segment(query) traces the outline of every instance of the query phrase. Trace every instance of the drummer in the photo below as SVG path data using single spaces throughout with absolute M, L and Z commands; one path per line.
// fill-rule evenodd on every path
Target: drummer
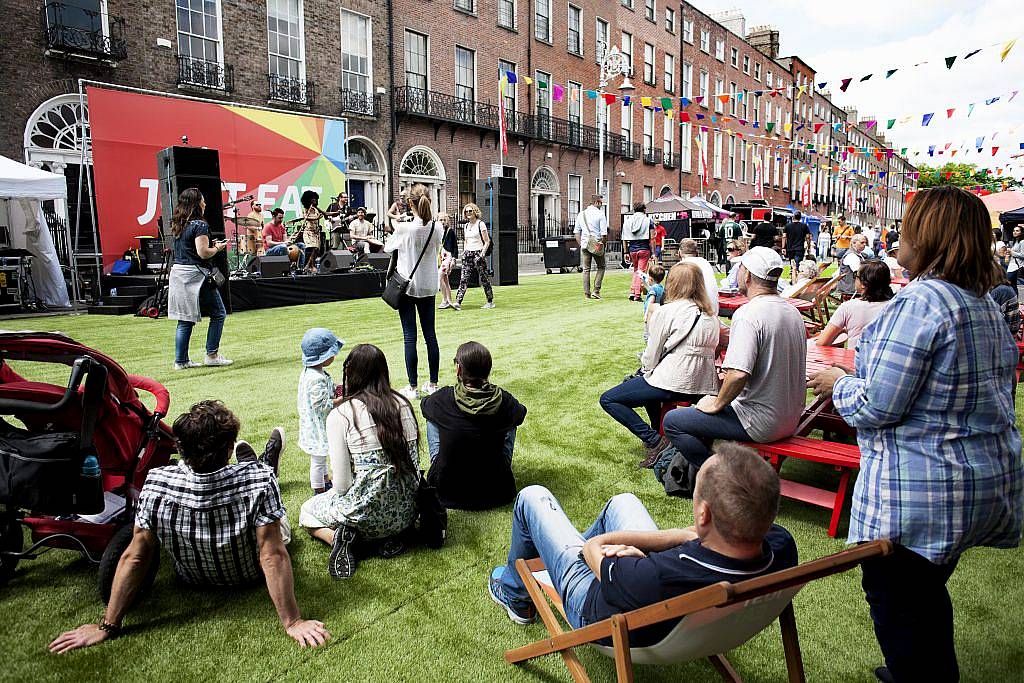
M 288 243 L 285 226 L 283 221 L 284 211 L 279 207 L 271 210 L 272 221 L 265 226 L 262 231 L 262 239 L 265 256 L 282 256 L 288 254 Z M 298 248 L 299 258 L 299 267 L 303 267 L 305 258 L 304 252 L 305 246 L 300 240 L 294 245 Z
M 365 207 L 359 207 L 356 212 L 356 218 L 350 224 L 351 235 L 353 242 L 352 247 L 353 251 L 368 254 L 375 251 L 379 251 L 383 248 L 383 243 L 373 237 L 372 234 L 373 225 L 370 221 L 366 220 L 366 211 Z

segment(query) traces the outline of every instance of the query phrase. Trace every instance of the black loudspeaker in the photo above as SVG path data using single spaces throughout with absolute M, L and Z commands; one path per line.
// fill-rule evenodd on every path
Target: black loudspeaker
M 323 256 L 320 262 L 320 268 L 319 272 L 322 274 L 333 273 L 345 271 L 351 268 L 354 261 L 354 255 L 346 250 L 334 250 L 332 249 Z
M 290 271 L 292 263 L 288 255 L 282 255 L 278 256 L 264 256 L 260 258 L 260 273 L 262 277 L 279 277 L 288 275 Z
M 211 242 L 226 238 L 223 210 L 224 197 L 220 175 L 219 154 L 217 150 L 197 147 L 173 146 L 157 152 L 157 172 L 165 237 L 167 248 L 173 248 L 173 236 L 171 228 L 171 219 L 179 194 L 190 187 L 198 187 L 206 202 L 205 219 L 209 225 Z M 226 250 L 213 258 L 213 262 L 227 278 L 229 270 Z M 229 312 L 231 308 L 227 282 L 221 293 L 226 307 Z
M 375 270 L 386 271 L 389 266 L 391 258 L 391 253 L 372 253 L 367 255 L 366 256 L 366 262 L 370 264 Z
M 517 182 L 516 178 L 492 177 L 478 181 L 477 196 L 483 219 L 488 224 L 492 242 L 490 256 L 492 268 L 494 272 L 493 283 L 500 285 L 518 285 L 518 231 L 517 221 L 518 207 Z

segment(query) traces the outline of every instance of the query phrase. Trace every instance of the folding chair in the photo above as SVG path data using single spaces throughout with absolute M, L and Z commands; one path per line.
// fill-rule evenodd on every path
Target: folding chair
M 803 683 L 805 679 L 792 601 L 795 595 L 810 581 L 846 571 L 871 558 L 892 553 L 892 544 L 887 539 L 865 544 L 788 569 L 734 584 L 722 582 L 577 629 L 563 630 L 547 600 L 564 616 L 564 609 L 540 559 L 517 560 L 516 567 L 550 636 L 526 646 L 506 651 L 505 658 L 511 663 L 518 663 L 544 655 L 560 653 L 575 682 L 583 683 L 591 680 L 572 648 L 589 644 L 602 654 L 615 659 L 617 679 L 620 683 L 633 681 L 633 664 L 673 664 L 707 658 L 725 681 L 743 681 L 725 657 L 726 653 L 745 643 L 778 619 L 780 623 L 790 683 Z M 643 627 L 676 619 L 681 619 L 667 636 L 653 646 L 630 648 L 629 633 Z M 596 641 L 612 638 L 612 646 L 597 645 Z
M 813 297 L 814 306 L 808 314 L 812 321 L 822 329 L 826 326 L 831 315 L 829 305 L 830 298 L 842 277 L 838 273 L 819 286 Z

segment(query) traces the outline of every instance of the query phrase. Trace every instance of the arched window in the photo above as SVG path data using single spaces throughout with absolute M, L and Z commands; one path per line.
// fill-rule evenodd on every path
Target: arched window
M 721 200 L 721 196 L 718 191 L 714 191 L 710 196 L 709 201 L 712 204 L 720 207 L 722 203 Z
M 445 179 L 443 168 L 437 156 L 429 148 L 419 147 L 411 150 L 407 153 L 400 166 L 400 174 L 402 175 L 433 179 Z
M 556 176 L 550 168 L 545 166 L 538 169 L 534 175 L 531 184 L 531 189 L 538 192 L 553 193 L 559 192 L 559 184 Z
M 55 97 L 43 103 L 28 120 L 24 138 L 24 144 L 31 160 L 34 152 L 56 152 L 66 157 L 81 156 L 82 149 L 83 131 L 81 124 L 84 120 L 84 135 L 87 157 L 91 156 L 88 110 L 84 109 L 78 94 L 68 94 Z
M 348 143 L 348 167 L 350 171 L 360 171 L 372 173 L 380 173 L 380 167 L 375 153 L 364 141 L 356 139 L 351 139 Z
M 735 200 L 733 195 L 729 195 L 726 199 L 726 204 L 734 204 Z
M 664 196 L 672 194 L 672 188 L 668 185 L 663 185 L 660 191 L 659 196 Z

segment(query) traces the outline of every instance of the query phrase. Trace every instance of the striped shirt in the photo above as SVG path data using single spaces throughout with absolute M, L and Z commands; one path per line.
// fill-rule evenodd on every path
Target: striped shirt
M 864 331 L 857 347 L 855 374 L 839 379 L 834 388 L 834 404 L 845 421 L 857 429 L 862 468 L 854 489 L 848 542 L 890 539 L 937 564 L 951 562 L 972 546 L 1016 547 L 1022 531 L 1022 493 L 1021 437 L 1015 425 L 1013 394 L 1017 349 L 997 306 L 989 296 L 978 297 L 941 279 L 923 279 L 906 286 Z
M 151 470 L 141 491 L 136 519 L 137 526 L 154 532 L 165 549 L 173 556 L 176 574 L 187 583 L 223 586 L 243 584 L 262 580 L 255 528 L 275 523 L 286 515 L 277 481 L 270 467 L 254 462 L 230 464 L 214 472 L 201 474 L 193 471 L 183 462 Z

